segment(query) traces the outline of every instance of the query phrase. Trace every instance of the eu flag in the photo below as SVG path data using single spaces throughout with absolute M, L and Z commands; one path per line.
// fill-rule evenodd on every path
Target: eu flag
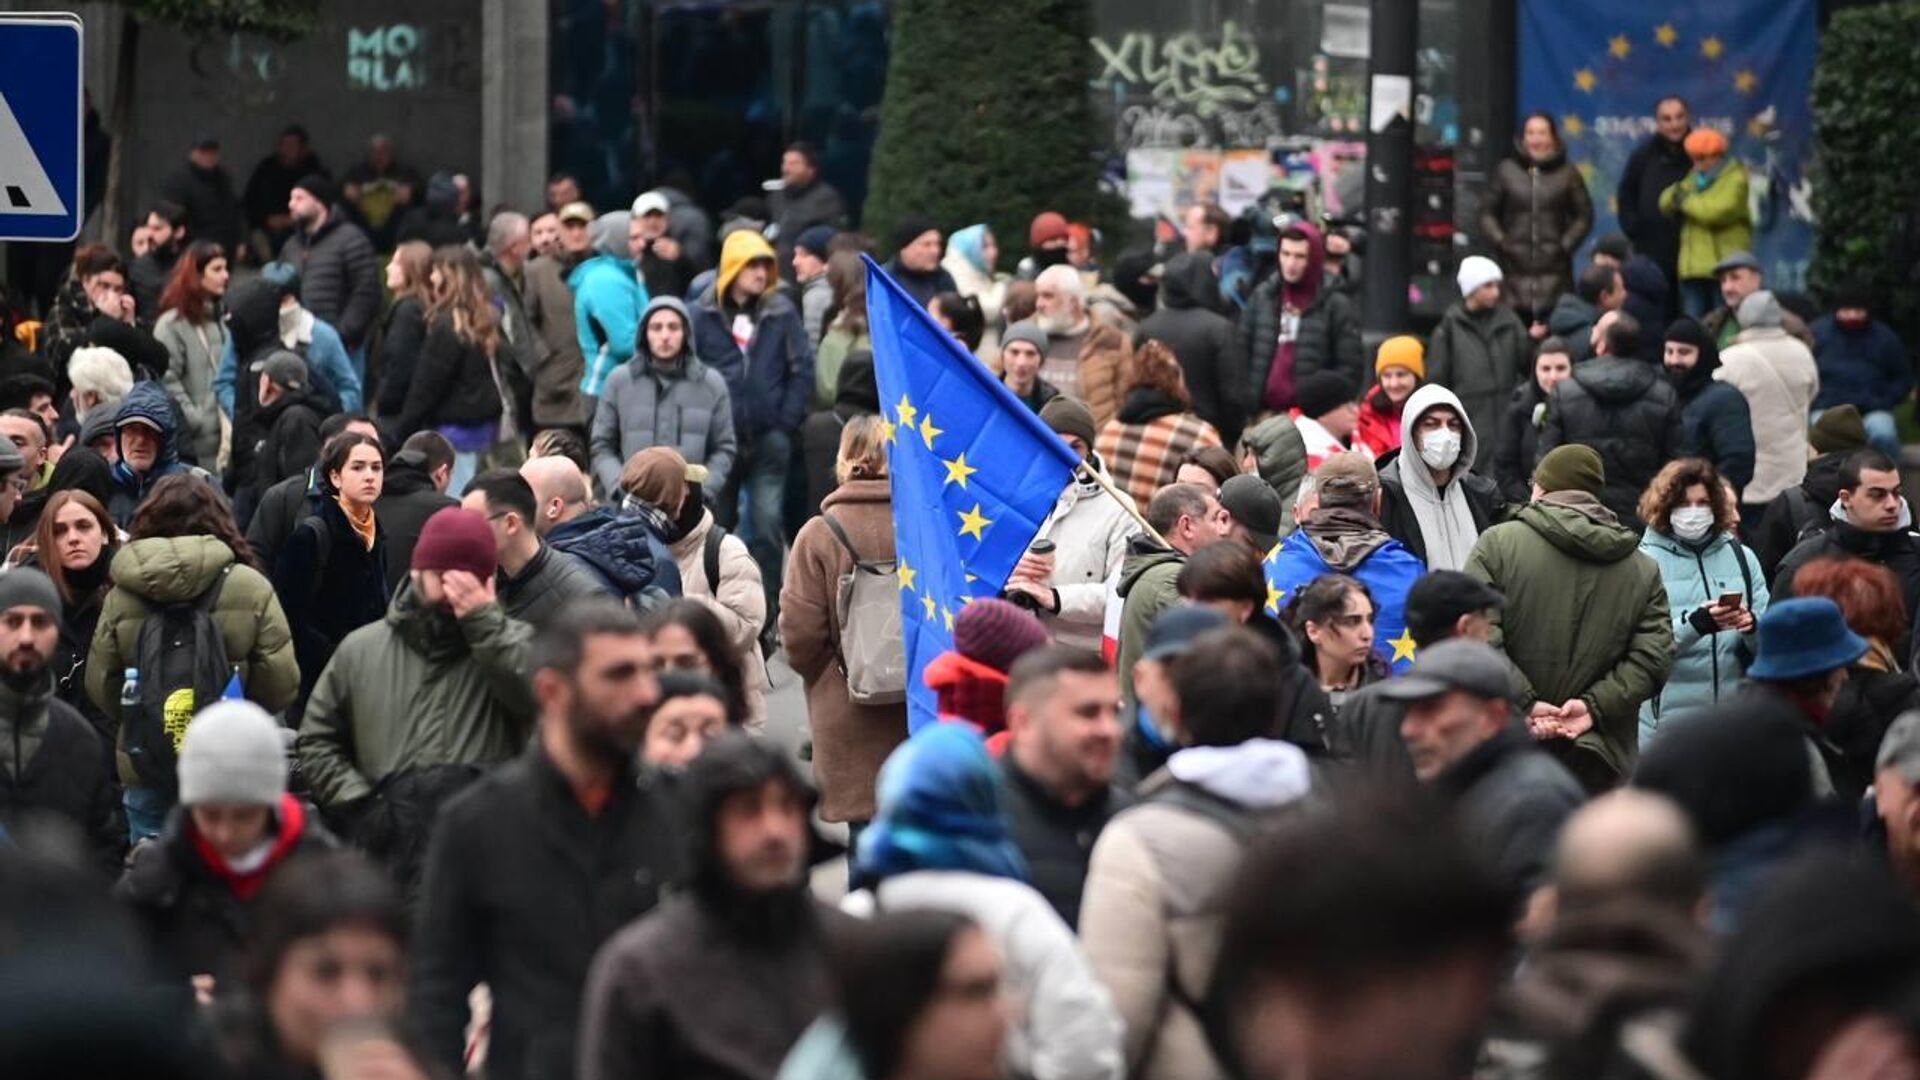
M 1375 650 L 1397 675 L 1410 669 L 1416 650 L 1405 620 L 1405 599 L 1410 588 L 1425 572 L 1424 563 L 1396 540 L 1388 540 L 1347 573 L 1366 586 L 1375 604 Z M 1321 576 L 1335 572 L 1303 529 L 1294 531 L 1273 548 L 1262 565 L 1267 583 L 1267 611 L 1276 617 L 1297 591 Z
M 936 719 L 935 698 L 921 676 L 928 662 L 953 646 L 953 624 L 958 611 L 973 598 L 997 596 L 1080 462 L 1070 448 L 871 259 L 866 259 L 868 308 L 874 364 L 888 440 L 903 632 L 908 664 L 909 728 L 914 731 Z

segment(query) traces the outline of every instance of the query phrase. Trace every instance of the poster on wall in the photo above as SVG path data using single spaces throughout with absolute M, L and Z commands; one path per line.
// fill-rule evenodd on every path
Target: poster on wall
M 1618 230 L 1614 202 L 1619 180 L 1634 147 L 1653 132 L 1653 113 L 1660 98 L 1678 94 L 1691 105 L 1695 126 L 1710 127 L 1728 136 L 1730 153 L 1748 169 L 1756 251 L 1775 289 L 1802 290 L 1812 246 L 1811 185 L 1806 172 L 1812 133 L 1810 90 L 1817 49 L 1817 0 L 1731 0 L 1711 5 L 1674 5 L 1668 0 L 1622 0 L 1606 5 L 1567 4 L 1562 0 L 1521 0 L 1519 45 L 1520 69 L 1517 127 L 1526 114 L 1542 110 L 1556 118 L 1571 157 L 1587 181 L 1596 213 L 1591 239 Z

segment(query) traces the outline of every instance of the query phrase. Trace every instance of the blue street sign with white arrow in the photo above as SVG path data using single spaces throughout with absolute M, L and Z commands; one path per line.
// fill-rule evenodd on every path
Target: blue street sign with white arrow
M 77 17 L 66 13 L 0 14 L 0 240 L 70 241 L 80 232 L 84 208 L 84 169 L 82 159 L 83 87 L 82 25 Z

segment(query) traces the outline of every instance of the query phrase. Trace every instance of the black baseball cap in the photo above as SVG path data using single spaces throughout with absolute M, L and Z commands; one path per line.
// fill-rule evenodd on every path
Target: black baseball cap
M 1434 642 L 1449 636 L 1452 627 L 1462 616 L 1505 606 L 1504 595 L 1479 579 L 1458 571 L 1440 570 L 1423 575 L 1409 590 L 1404 601 L 1405 624 L 1415 641 Z
M 1218 500 L 1235 522 L 1245 528 L 1263 557 L 1278 543 L 1278 534 L 1284 514 L 1282 501 L 1271 485 L 1257 475 L 1243 474 L 1228 479 L 1219 489 Z
M 1461 691 L 1486 700 L 1512 700 L 1516 697 L 1514 682 L 1508 664 L 1500 652 L 1480 641 L 1456 638 L 1439 642 L 1420 651 L 1408 673 L 1380 684 L 1377 693 L 1391 700 L 1413 702 L 1434 698 L 1453 691 Z

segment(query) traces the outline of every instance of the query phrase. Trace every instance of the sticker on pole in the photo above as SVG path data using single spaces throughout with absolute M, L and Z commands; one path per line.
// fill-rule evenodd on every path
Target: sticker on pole
M 67 241 L 79 235 L 84 210 L 82 25 L 77 17 L 66 13 L 0 14 L 0 241 Z

